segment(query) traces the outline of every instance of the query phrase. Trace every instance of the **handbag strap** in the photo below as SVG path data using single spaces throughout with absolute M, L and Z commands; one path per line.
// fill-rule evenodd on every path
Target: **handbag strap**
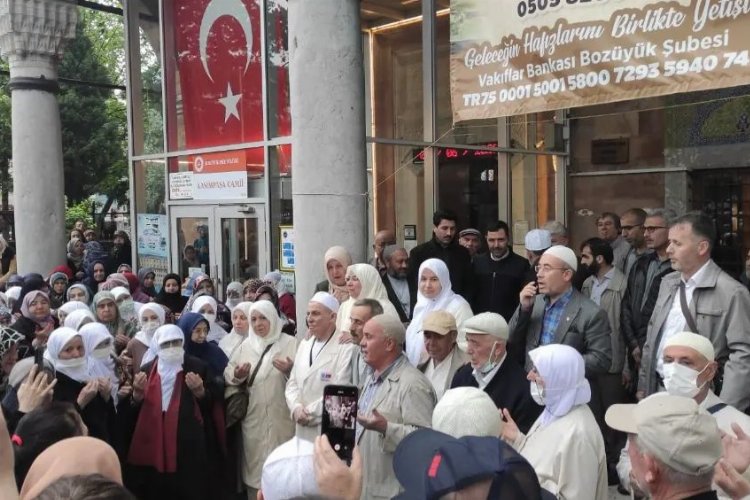
M 264 358 L 266 354 L 267 354 L 274 344 L 269 344 L 264 350 L 249 379 L 247 384 L 247 388 L 251 387 L 255 379 Z

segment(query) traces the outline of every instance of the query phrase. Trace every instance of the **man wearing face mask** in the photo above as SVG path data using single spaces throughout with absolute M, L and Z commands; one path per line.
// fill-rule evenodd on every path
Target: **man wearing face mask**
M 508 325 L 500 314 L 485 312 L 468 319 L 459 327 L 465 331 L 468 346 L 466 353 L 471 361 L 457 371 L 452 381 L 451 388 L 462 387 L 477 387 L 485 391 L 491 398 L 498 409 L 507 409 L 513 416 L 520 430 L 524 433 L 528 431 L 543 409 L 534 402 L 529 391 L 525 372 L 517 363 L 507 359 L 507 342 L 509 334 Z
M 711 384 L 718 370 L 718 363 L 714 360 L 715 352 L 712 343 L 706 338 L 700 335 L 688 332 L 681 332 L 670 338 L 665 344 L 662 357 L 664 373 L 664 382 L 666 390 L 670 395 L 691 398 L 697 402 L 700 409 L 714 417 L 719 428 L 725 435 L 725 457 L 746 479 L 750 480 L 750 457 L 734 453 L 740 441 L 747 440 L 746 434 L 750 434 L 750 417 L 723 402 L 711 389 Z M 617 470 L 622 486 L 626 489 L 633 487 L 631 480 L 631 464 L 628 452 L 628 445 L 621 452 Z

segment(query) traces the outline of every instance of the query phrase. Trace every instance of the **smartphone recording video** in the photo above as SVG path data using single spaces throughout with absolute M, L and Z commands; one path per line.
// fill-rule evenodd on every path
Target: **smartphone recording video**
M 355 443 L 358 394 L 358 390 L 355 386 L 335 385 L 329 385 L 324 388 L 322 423 L 322 434 L 327 436 L 332 447 L 340 458 L 350 465 Z

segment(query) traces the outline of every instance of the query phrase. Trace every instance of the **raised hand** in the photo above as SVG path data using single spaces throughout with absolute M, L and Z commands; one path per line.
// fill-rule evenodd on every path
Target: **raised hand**
M 96 378 L 88 382 L 81 390 L 78 395 L 77 402 L 78 406 L 82 409 L 90 403 L 96 396 L 98 392 L 99 382 Z
M 234 379 L 241 381 L 245 380 L 248 376 L 250 372 L 251 368 L 251 363 L 244 363 L 244 364 L 236 366 L 234 372 Z
M 34 363 L 29 374 L 20 386 L 17 395 L 19 406 L 18 408 L 20 412 L 27 413 L 40 406 L 52 400 L 53 391 L 58 379 L 54 379 L 50 382 L 45 371 L 38 372 L 38 367 Z
M 188 387 L 197 399 L 202 399 L 205 394 L 205 390 L 202 378 L 197 373 L 190 372 L 185 375 L 185 382 Z
M 507 409 L 502 409 L 501 414 L 505 422 L 504 423 L 502 430 L 501 438 L 510 444 L 514 443 L 518 437 L 520 433 L 517 425 L 511 416 Z
M 132 387 L 132 392 L 133 400 L 137 402 L 141 402 L 145 395 L 145 390 L 147 382 L 147 376 L 145 372 L 140 372 L 134 376 Z

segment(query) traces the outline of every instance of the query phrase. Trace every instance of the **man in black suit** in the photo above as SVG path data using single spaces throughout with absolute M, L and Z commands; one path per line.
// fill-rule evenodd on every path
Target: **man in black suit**
M 452 212 L 445 210 L 437 210 L 433 216 L 433 238 L 429 241 L 415 247 L 410 252 L 409 279 L 412 307 L 416 304 L 419 268 L 423 262 L 431 258 L 443 260 L 448 268 L 453 291 L 463 296 L 467 301 L 471 301 L 473 293 L 473 274 L 470 255 L 468 250 L 457 243 L 457 216 Z
M 467 320 L 460 327 L 465 331 L 468 347 L 466 351 L 471 363 L 465 365 L 456 372 L 451 387 L 477 387 L 485 391 L 491 398 L 498 409 L 507 409 L 514 418 L 521 432 L 526 434 L 544 408 L 533 402 L 530 392 L 530 385 L 525 372 L 519 364 L 507 358 L 506 348 L 509 335 L 508 325 L 501 315 L 486 311 Z

